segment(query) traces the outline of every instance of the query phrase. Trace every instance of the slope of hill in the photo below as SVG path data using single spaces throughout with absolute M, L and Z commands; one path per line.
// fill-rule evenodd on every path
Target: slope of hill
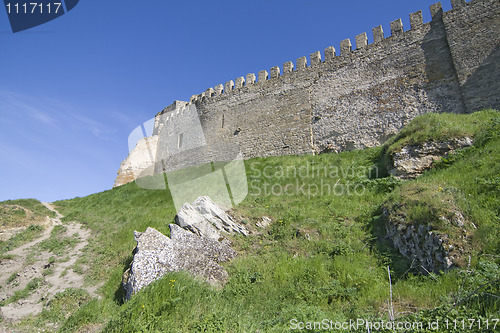
M 26 319 L 14 326 L 18 330 L 58 328 L 62 331 L 151 332 L 283 332 L 304 326 L 310 332 L 333 325 L 361 320 L 376 323 L 394 318 L 398 322 L 424 323 L 421 332 L 431 323 L 458 320 L 460 327 L 439 328 L 446 332 L 461 331 L 461 319 L 475 319 L 470 331 L 486 331 L 477 322 L 489 320 L 490 332 L 500 311 L 500 241 L 497 236 L 500 231 L 500 113 L 490 110 L 467 115 L 427 114 L 417 118 L 382 147 L 332 154 L 256 158 L 246 161 L 249 190 L 247 198 L 231 212 L 253 232 L 249 237 L 233 236 L 232 241 L 240 256 L 225 265 L 230 279 L 224 288 L 216 289 L 181 272 L 168 275 L 154 283 L 124 303 L 121 277 L 131 260 L 134 246 L 133 231 L 153 227 L 168 236 L 168 224 L 173 222 L 176 214 L 169 190 L 145 190 L 133 183 L 86 197 L 56 202 L 57 209 L 66 217 L 62 221 L 78 221 L 92 233 L 75 266 L 83 273 L 87 285 L 98 286 L 99 297 L 94 299 L 83 293 L 51 300 L 40 315 Z M 445 237 L 453 247 L 460 247 L 451 269 L 430 274 L 395 249 L 387 235 L 387 226 L 395 216 L 401 225 L 424 226 L 437 235 Z M 450 154 L 414 180 L 402 181 L 388 174 L 394 154 L 406 146 L 429 142 L 439 142 L 462 137 L 472 138 L 473 145 Z M 463 223 L 456 225 L 446 220 L 451 212 L 463 215 Z M 264 216 L 273 220 L 267 228 L 257 226 Z

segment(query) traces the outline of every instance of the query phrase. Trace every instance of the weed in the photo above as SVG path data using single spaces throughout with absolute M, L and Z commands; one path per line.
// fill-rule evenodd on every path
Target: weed
M 76 273 L 82 275 L 84 272 L 84 268 L 82 264 L 77 262 L 78 263 L 76 263 L 72 266 L 72 270 Z
M 65 262 L 69 261 L 70 257 L 69 256 L 65 256 L 58 259 L 58 261 L 62 263 Z
M 7 284 L 9 284 L 13 282 L 15 280 L 16 280 L 19 275 L 18 273 L 14 273 L 10 275 L 6 281 Z
M 12 260 L 17 258 L 19 256 L 12 254 L 2 254 L 4 255 L 0 255 L 0 260 Z
M 36 262 L 36 255 L 34 251 L 30 251 L 26 257 L 26 265 L 30 265 Z
M 0 302 L 0 306 L 4 306 L 11 303 L 16 302 L 21 299 L 24 299 L 28 297 L 37 289 L 45 283 L 45 280 L 42 278 L 34 278 L 30 281 L 29 281 L 25 288 L 21 290 L 16 291 L 13 296 L 4 301 Z
M 78 242 L 78 238 L 74 236 L 68 237 L 65 236 L 67 229 L 64 225 L 56 225 L 53 229 L 49 238 L 43 241 L 39 244 L 39 248 L 44 251 L 48 251 L 55 254 L 59 256 L 63 255 L 69 248 L 73 248 Z
M 39 237 L 43 230 L 43 227 L 39 225 L 30 225 L 23 231 L 15 235 L 6 241 L 0 241 L 0 254 L 10 251 L 14 249 Z

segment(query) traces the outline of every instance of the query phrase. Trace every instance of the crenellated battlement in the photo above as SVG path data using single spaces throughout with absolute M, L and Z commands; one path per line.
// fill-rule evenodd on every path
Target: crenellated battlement
M 374 27 L 371 32 L 373 38 L 371 44 L 367 32 L 358 33 L 352 43 L 350 39 L 341 40 L 338 50 L 332 46 L 299 58 L 257 73 L 250 73 L 209 88 L 200 94 L 192 96 L 188 102 L 176 101 L 156 115 L 153 133 L 157 138 L 155 173 L 162 172 L 166 167 L 157 161 L 166 161 L 175 154 L 204 145 L 218 148 L 217 158 L 229 161 L 234 159 L 233 148 L 238 147 L 245 158 L 294 154 L 311 154 L 327 152 L 337 152 L 380 145 L 415 117 L 428 112 L 467 113 L 486 108 L 500 109 L 500 23 L 500 0 L 451 0 L 452 9 L 444 13 L 440 2 L 430 6 L 431 21 L 424 23 L 422 10 L 409 14 L 409 27 L 405 27 L 400 19 L 390 21 L 390 31 L 384 33 L 382 26 Z M 203 161 L 197 154 L 193 163 Z
M 208 89 L 204 93 L 197 95 L 193 95 L 190 100 L 190 103 L 205 101 L 211 98 L 230 93 L 232 92 L 254 84 L 261 84 L 271 79 L 276 79 L 284 75 L 305 70 L 316 67 L 325 62 L 333 62 L 338 58 L 355 55 L 358 50 L 369 49 L 372 45 L 381 43 L 388 38 L 402 37 L 406 33 L 424 28 L 422 10 L 409 14 L 410 24 L 410 28 L 405 32 L 401 18 L 390 22 L 391 35 L 386 37 L 385 36 L 381 25 L 372 29 L 373 43 L 369 44 L 368 37 L 366 32 L 359 34 L 355 37 L 355 48 L 353 48 L 350 38 L 340 41 L 340 53 L 336 54 L 336 49 L 332 46 L 327 47 L 324 51 L 322 60 L 321 52 L 317 51 L 310 54 L 308 63 L 307 57 L 301 57 L 296 60 L 296 66 L 290 61 L 283 64 L 282 71 L 279 66 L 272 67 L 270 74 L 265 70 L 260 71 L 256 77 L 253 73 L 246 74 L 246 79 L 242 77 L 227 82 Z M 429 7 L 432 20 L 439 19 L 443 12 L 441 3 L 437 2 Z M 479 0 L 475 0 L 467 2 L 464 0 L 451 0 L 452 11 Z

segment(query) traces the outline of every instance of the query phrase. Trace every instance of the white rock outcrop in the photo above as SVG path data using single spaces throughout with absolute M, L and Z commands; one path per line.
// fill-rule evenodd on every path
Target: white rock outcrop
M 455 151 L 472 145 L 473 143 L 472 139 L 468 137 L 458 138 L 449 141 L 441 142 L 427 142 L 417 145 L 411 145 L 403 147 L 401 150 L 392 154 L 392 167 L 389 171 L 389 173 L 400 179 L 411 179 L 416 177 L 431 167 L 432 163 L 446 157 Z
M 232 217 L 230 216 L 207 196 L 203 196 L 197 198 L 192 205 L 186 202 L 180 209 L 176 217 L 176 223 L 182 227 L 200 236 L 218 240 L 222 237 L 221 233 L 238 233 L 247 236 L 249 232 L 246 227 L 234 221 Z
M 155 135 L 150 137 L 144 137 L 138 141 L 135 148 L 131 151 L 126 159 L 121 163 L 120 168 L 117 173 L 117 177 L 115 180 L 114 187 L 120 186 L 146 176 L 152 176 L 154 173 L 154 164 L 158 140 L 158 136 Z

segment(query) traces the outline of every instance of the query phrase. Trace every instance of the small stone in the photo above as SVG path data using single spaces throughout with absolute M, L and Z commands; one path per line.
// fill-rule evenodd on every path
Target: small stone
M 272 221 L 269 217 L 265 216 L 263 216 L 261 221 L 256 222 L 257 227 L 261 228 L 265 228 L 269 226 L 272 222 Z

